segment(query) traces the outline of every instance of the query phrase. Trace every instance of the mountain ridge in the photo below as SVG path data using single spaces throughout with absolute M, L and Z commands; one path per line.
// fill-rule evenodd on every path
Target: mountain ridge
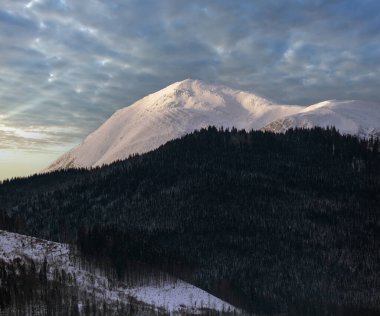
M 338 100 L 334 99 L 321 102 L 307 107 L 298 113 L 278 119 L 263 127 L 263 130 L 275 132 L 284 132 L 290 128 L 311 128 L 316 126 L 323 127 L 333 126 L 343 134 L 350 134 L 365 138 L 374 137 L 380 137 L 380 105 L 375 103 L 358 100 Z
M 251 93 L 229 88 L 225 86 L 208 84 L 198 80 L 187 79 L 173 84 L 159 91 L 148 95 L 129 106 L 117 111 L 95 131 L 86 137 L 81 144 L 62 156 L 44 171 L 50 171 L 75 167 L 93 167 L 111 163 L 114 161 L 127 158 L 131 154 L 146 152 L 156 148 L 170 140 L 180 137 L 195 130 L 212 125 L 219 127 L 235 127 L 241 129 L 257 129 L 282 116 L 298 112 L 302 108 L 298 106 L 292 106 L 280 105 Z
M 335 100 L 321 102 L 308 107 L 295 105 L 285 105 L 279 104 L 250 92 L 230 88 L 226 86 L 206 83 L 200 80 L 187 79 L 172 84 L 137 101 L 131 105 L 118 110 L 96 130 L 87 136 L 82 143 L 60 157 L 47 168 L 43 172 L 72 168 L 88 168 L 106 165 L 118 160 L 122 160 L 133 154 L 139 154 L 147 152 L 156 148 L 170 140 L 178 138 L 195 130 L 210 126 L 229 128 L 235 127 L 239 129 L 259 129 L 275 132 L 283 132 L 290 128 L 300 127 L 307 128 L 318 126 L 335 126 L 343 133 L 355 134 L 359 136 L 380 135 L 380 106 L 373 103 L 379 110 L 367 110 L 369 102 L 348 100 L 339 101 Z M 360 118 L 360 111 L 353 109 L 351 102 L 360 105 L 364 113 L 364 118 Z M 347 118 L 347 112 L 353 112 L 354 118 Z M 329 108 L 332 103 L 338 111 Z M 345 105 L 349 110 L 344 109 Z

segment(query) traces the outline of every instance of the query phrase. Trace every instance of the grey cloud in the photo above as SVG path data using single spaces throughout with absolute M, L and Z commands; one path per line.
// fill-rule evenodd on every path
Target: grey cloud
M 355 98 L 380 102 L 380 93 L 377 82 L 380 74 L 380 4 L 377 0 L 353 1 L 335 0 L 253 1 L 239 0 L 233 1 L 197 0 L 193 1 L 175 0 L 156 1 L 152 0 L 109 1 L 101 0 L 77 1 L 72 0 L 10 1 L 5 0 L 0 15 L 0 115 L 6 116 L 6 125 L 24 129 L 39 126 L 48 132 L 47 140 L 36 142 L 42 146 L 78 141 L 95 128 L 117 109 L 128 105 L 140 98 L 173 82 L 191 77 L 253 91 L 279 102 L 305 105 L 332 98 Z M 1 137 L 18 146 L 34 146 L 30 140 L 24 140 L 8 134 Z M 67 133 L 53 133 L 63 127 L 67 127 Z
M 30 32 L 37 31 L 38 27 L 36 22 L 30 19 L 25 16 L 12 11 L 8 11 L 0 10 L 0 22 L 3 30 L 5 29 L 8 36 L 17 35 L 20 31 L 25 32 Z

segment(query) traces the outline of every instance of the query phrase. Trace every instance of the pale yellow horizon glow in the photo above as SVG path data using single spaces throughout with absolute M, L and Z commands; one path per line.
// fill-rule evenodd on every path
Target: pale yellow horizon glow
M 18 177 L 24 177 L 35 174 L 41 172 L 45 168 L 49 166 L 54 160 L 58 158 L 62 153 L 52 152 L 53 153 L 48 152 L 40 153 L 14 149 L 0 149 L 0 181 L 3 180 Z
M 7 179 L 18 177 L 24 177 L 38 173 L 45 169 L 61 155 L 69 149 L 73 147 L 73 143 L 59 145 L 59 143 L 54 142 L 56 139 L 54 133 L 62 133 L 66 129 L 61 127 L 42 127 L 34 126 L 20 127 L 8 125 L 7 116 L 0 114 L 0 137 L 2 148 L 0 148 L 0 181 Z

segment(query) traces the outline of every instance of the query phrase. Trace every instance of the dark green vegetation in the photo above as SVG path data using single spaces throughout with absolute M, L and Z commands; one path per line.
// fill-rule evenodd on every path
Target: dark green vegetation
M 237 131 L 226 131 L 209 128 L 168 143 L 155 151 L 91 171 L 71 170 L 6 182 L 0 186 L 0 204 L 3 211 L 3 228 L 58 241 L 78 242 L 80 249 L 87 255 L 112 261 L 119 274 L 123 274 L 123 263 L 127 259 L 139 260 L 178 275 L 234 303 L 264 314 L 284 313 L 295 315 L 380 315 L 380 158 L 378 141 L 362 141 L 350 136 L 341 136 L 333 129 L 291 130 L 284 134 Z

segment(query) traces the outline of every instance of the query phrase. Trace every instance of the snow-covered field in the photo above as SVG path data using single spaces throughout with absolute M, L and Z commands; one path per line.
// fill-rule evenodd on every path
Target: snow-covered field
M 62 244 L 0 230 L 0 259 L 6 262 L 10 262 L 18 257 L 23 260 L 32 259 L 37 265 L 43 263 L 46 257 L 48 268 L 48 278 L 53 279 L 53 274 L 55 269 L 63 270 L 68 274 L 75 276 L 77 284 L 83 290 L 105 300 L 110 303 L 114 303 L 118 301 L 128 302 L 132 297 L 137 300 L 158 308 L 162 308 L 172 314 L 183 311 L 200 314 L 203 309 L 211 309 L 217 311 L 233 311 L 239 314 L 240 310 L 208 293 L 190 284 L 178 279 L 173 279 L 173 281 L 166 281 L 161 286 L 150 285 L 135 287 L 129 287 L 125 284 L 111 280 L 100 271 L 92 272 L 88 271 L 82 267 L 74 251 L 66 244 Z

